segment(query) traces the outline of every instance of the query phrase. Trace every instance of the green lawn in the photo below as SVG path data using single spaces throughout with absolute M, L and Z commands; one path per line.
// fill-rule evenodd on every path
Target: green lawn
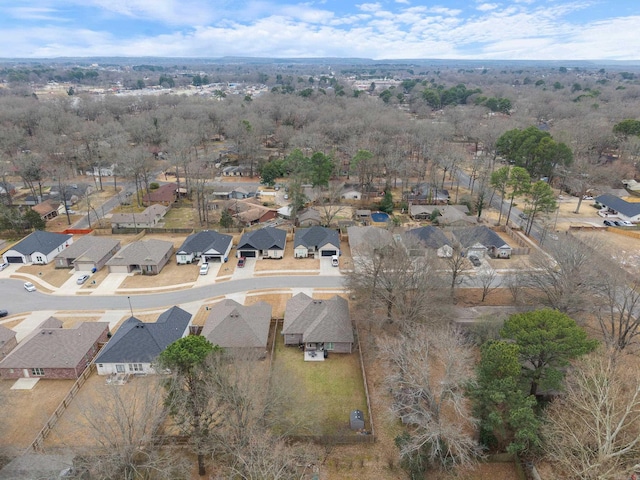
M 292 434 L 305 435 L 337 435 L 349 432 L 349 415 L 352 410 L 357 409 L 363 411 L 368 425 L 368 416 L 365 392 L 358 353 L 346 354 L 330 354 L 324 362 L 304 362 L 302 351 L 295 347 L 285 347 L 279 330 L 277 335 L 273 370 L 276 381 L 284 383 L 288 395 L 283 414 L 288 423 L 302 426 Z

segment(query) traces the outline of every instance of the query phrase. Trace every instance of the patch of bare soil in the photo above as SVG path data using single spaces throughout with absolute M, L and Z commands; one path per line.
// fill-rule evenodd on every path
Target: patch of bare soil
M 631 273 L 635 274 L 640 266 L 640 239 L 607 231 L 573 231 L 573 235 L 587 244 L 594 243 L 605 246 L 600 248 L 599 252 L 610 257 L 614 261 Z
M 247 295 L 245 302 L 247 306 L 255 304 L 261 301 L 269 303 L 272 307 L 272 318 L 276 318 L 280 319 L 284 318 L 284 314 L 286 306 L 286 302 L 293 296 L 290 294 L 276 294 L 260 293 L 255 295 L 251 294 Z
M 72 270 L 66 269 L 56 269 L 53 263 L 45 265 L 39 265 L 31 264 L 22 266 L 16 270 L 16 273 L 24 273 L 37 276 L 46 282 L 54 286 L 59 287 L 63 285 L 70 278 Z M 35 284 L 38 281 L 34 281 Z
M 158 275 L 135 275 L 126 277 L 119 288 L 124 289 L 145 288 L 162 287 L 196 282 L 199 274 L 199 268 L 197 264 L 185 265 L 179 265 L 175 262 L 175 258 L 171 258 Z
M 255 271 L 260 272 L 276 270 L 320 270 L 320 260 L 312 258 L 294 258 L 294 250 L 292 241 L 288 241 L 286 245 L 283 259 L 272 260 L 272 259 L 256 260 Z
M 11 386 L 15 383 L 15 380 L 0 380 L 0 395 L 3 399 L 2 412 L 2 421 L 0 425 L 0 446 L 18 450 L 22 450 L 28 447 L 35 438 L 71 388 L 74 382 L 73 380 L 50 380 L 42 379 L 30 390 L 11 390 Z

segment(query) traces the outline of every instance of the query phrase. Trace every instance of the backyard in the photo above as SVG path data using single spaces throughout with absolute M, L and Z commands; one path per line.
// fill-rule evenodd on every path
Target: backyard
M 354 435 L 349 429 L 349 415 L 352 410 L 359 409 L 365 413 L 366 429 L 371 430 L 359 357 L 357 352 L 350 354 L 330 354 L 325 361 L 304 362 L 302 352 L 298 347 L 285 347 L 280 324 L 277 331 L 273 366 L 274 376 L 287 383 L 288 391 L 293 392 L 288 398 L 289 403 L 284 409 L 285 423 L 301 425 L 294 435 Z

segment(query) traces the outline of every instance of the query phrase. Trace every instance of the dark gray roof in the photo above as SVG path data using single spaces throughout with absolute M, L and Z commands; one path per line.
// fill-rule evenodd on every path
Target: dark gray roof
M 233 300 L 227 299 L 213 306 L 200 335 L 205 337 L 213 344 L 225 348 L 243 348 L 247 347 L 258 348 L 266 348 L 271 320 L 272 306 L 265 302 L 261 302 L 248 306 L 244 306 Z
M 640 203 L 634 203 L 628 202 L 620 198 L 613 195 L 608 194 L 604 194 L 599 196 L 594 200 L 599 203 L 628 217 L 633 217 L 640 214 Z
M 24 255 L 29 255 L 35 252 L 41 252 L 47 254 L 51 252 L 70 239 L 72 235 L 36 230 L 12 247 L 11 250 L 14 250 Z
M 497 233 L 486 226 L 482 225 L 477 227 L 458 229 L 453 229 L 453 234 L 463 247 L 470 247 L 479 243 L 488 248 L 493 247 L 500 248 L 509 246 Z
M 268 250 L 272 250 L 276 249 L 284 250 L 286 241 L 286 231 L 272 227 L 266 227 L 257 230 L 245 233 L 241 238 L 237 248 L 238 250 L 245 249 Z
M 173 250 L 173 242 L 155 239 L 144 240 L 136 241 L 125 246 L 112 257 L 107 263 L 108 266 L 116 265 L 156 265 L 169 253 Z
M 294 248 L 301 246 L 318 248 L 328 244 L 334 245 L 335 247 L 339 249 L 340 243 L 338 232 L 335 230 L 319 226 L 314 226 L 309 228 L 301 228 L 296 231 L 294 239 Z
M 349 314 L 348 302 L 343 298 L 337 295 L 328 300 L 319 300 L 311 298 L 303 293 L 299 293 L 290 299 L 287 303 L 284 319 L 283 334 L 302 334 L 304 342 L 354 342 L 353 330 Z
M 233 237 L 229 235 L 221 234 L 215 231 L 207 230 L 189 235 L 177 251 L 176 254 L 189 254 L 206 252 L 212 250 L 222 254 L 226 252 L 229 245 L 232 241 Z
M 179 307 L 175 306 L 160 315 L 155 323 L 145 323 L 134 317 L 128 318 L 120 327 L 104 347 L 94 363 L 150 363 L 157 358 L 160 353 L 165 350 L 167 346 L 181 338 L 188 327 L 192 315 Z
M 445 245 L 451 245 L 451 243 L 440 228 L 432 226 L 426 226 L 407 231 L 407 234 L 416 238 L 428 248 L 437 249 Z

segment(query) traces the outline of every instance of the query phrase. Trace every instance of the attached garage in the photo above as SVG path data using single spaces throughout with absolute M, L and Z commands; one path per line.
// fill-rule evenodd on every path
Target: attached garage
M 9 256 L 5 258 L 8 263 L 25 263 L 25 261 L 24 257 L 16 256 Z
M 111 265 L 107 268 L 109 268 L 109 273 L 130 273 L 130 266 L 126 265 Z
M 204 255 L 203 258 L 204 258 L 204 262 L 213 263 L 221 263 L 222 261 L 223 260 L 221 255 Z
M 239 257 L 255 258 L 257 256 L 257 252 L 254 250 L 246 250 L 242 251 L 239 251 L 238 254 Z
M 322 250 L 321 252 L 321 256 L 325 257 L 330 256 L 338 255 L 338 251 L 336 250 Z

